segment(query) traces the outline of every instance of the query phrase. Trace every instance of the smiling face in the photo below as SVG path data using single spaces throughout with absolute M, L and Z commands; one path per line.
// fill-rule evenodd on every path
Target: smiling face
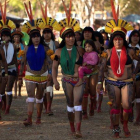
M 88 52 L 92 52 L 93 50 L 92 46 L 91 45 L 87 43 L 85 46 L 85 51 Z
M 123 45 L 124 45 L 124 41 L 122 37 L 120 35 L 116 35 L 113 40 L 113 43 L 116 49 L 122 49 Z
M 67 33 L 69 34 L 65 35 L 65 40 L 66 46 L 73 46 L 75 42 L 75 37 L 74 33 Z

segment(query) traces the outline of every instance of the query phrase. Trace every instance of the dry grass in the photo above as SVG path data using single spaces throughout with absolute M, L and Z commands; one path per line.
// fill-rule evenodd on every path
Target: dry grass
M 23 90 L 22 97 L 18 97 L 17 99 L 14 99 L 12 104 L 11 111 L 9 115 L 6 115 L 2 114 L 2 120 L 0 123 L 0 140 L 74 140 L 75 138 L 69 135 L 69 127 L 66 109 L 66 102 L 64 94 L 55 94 L 54 97 L 53 105 L 52 109 L 54 113 L 54 116 L 50 116 L 50 117 L 43 113 L 42 116 L 42 123 L 41 125 L 37 125 L 35 124 L 36 118 L 36 110 L 34 111 L 33 120 L 33 125 L 30 127 L 25 127 L 22 123 L 22 122 L 27 116 L 26 112 L 27 106 L 26 101 L 25 103 L 26 98 L 25 89 L 24 87 Z M 82 140 L 101 140 L 103 139 L 108 140 L 112 140 L 112 130 L 109 129 L 110 122 L 109 118 L 109 114 L 108 112 L 109 108 L 107 105 L 108 98 L 105 95 L 102 107 L 102 112 L 100 113 L 96 113 L 95 111 L 95 115 L 87 120 L 83 120 L 82 125 L 82 132 L 83 136 Z M 140 129 L 140 127 L 134 127 L 132 123 L 129 123 L 130 129 L 130 130 L 132 134 L 131 138 L 127 138 L 127 140 L 139 140 L 140 134 L 139 135 Z M 122 130 L 121 137 L 122 135 L 122 140 L 125 139 L 124 135 Z M 122 129 L 122 124 L 121 126 L 121 131 Z

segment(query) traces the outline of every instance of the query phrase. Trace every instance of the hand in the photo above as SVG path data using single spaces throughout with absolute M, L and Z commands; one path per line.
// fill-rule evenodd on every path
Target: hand
M 86 66 L 87 65 L 86 61 L 84 64 L 83 62 L 83 66 Z
M 103 89 L 103 85 L 101 84 L 97 84 L 96 91 L 99 95 L 100 93 Z
M 47 75 L 48 81 L 51 81 L 52 79 L 52 75 L 50 74 Z
M 89 69 L 93 69 L 91 68 L 94 66 L 90 65 L 85 66 Z
M 60 85 L 58 81 L 57 81 L 53 84 L 55 85 L 55 89 L 58 90 L 60 89 Z

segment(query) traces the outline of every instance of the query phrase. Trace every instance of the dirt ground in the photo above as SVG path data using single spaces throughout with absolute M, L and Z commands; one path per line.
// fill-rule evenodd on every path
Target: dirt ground
M 54 113 L 54 116 L 48 116 L 45 114 L 43 109 L 42 119 L 42 123 L 41 125 L 37 125 L 35 124 L 36 118 L 36 109 L 35 109 L 33 117 L 33 125 L 30 127 L 25 127 L 22 123 L 22 122 L 26 117 L 27 119 L 26 108 L 27 110 L 26 97 L 27 99 L 25 88 L 24 91 L 24 95 L 22 92 L 22 97 L 18 97 L 17 99 L 13 99 L 13 101 L 10 114 L 6 115 L 2 114 L 2 121 L 0 121 L 0 140 L 73 140 L 77 139 L 73 136 L 70 136 L 69 133 L 70 130 L 67 116 L 66 107 L 66 102 L 64 94 L 56 94 L 54 95 L 54 99 L 52 109 Z M 109 117 L 109 112 L 108 114 L 109 107 L 107 104 L 108 99 L 105 95 L 104 98 L 102 106 L 102 112 L 100 113 L 95 112 L 95 115 L 87 120 L 83 120 L 82 122 L 82 126 L 81 131 L 83 135 L 83 138 L 78 140 L 112 140 L 112 130 L 109 129 L 110 122 Z M 133 123 L 129 123 L 130 130 L 132 135 L 130 138 L 124 138 L 123 130 L 120 135 L 122 136 L 121 140 L 125 139 L 130 140 L 140 140 L 140 127 L 137 127 L 133 126 Z M 121 131 L 122 129 L 122 125 L 120 125 L 121 127 Z

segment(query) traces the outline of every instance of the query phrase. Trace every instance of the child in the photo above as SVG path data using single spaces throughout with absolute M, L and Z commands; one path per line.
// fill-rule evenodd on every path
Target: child
M 85 51 L 86 51 L 84 55 L 83 56 L 83 65 L 78 68 L 79 81 L 78 82 L 76 85 L 76 86 L 80 86 L 83 82 L 83 78 L 84 74 L 88 74 L 92 73 L 92 70 L 89 68 L 88 67 L 89 65 L 93 65 L 91 66 L 98 64 L 99 59 L 98 54 L 96 51 L 96 47 L 94 43 L 95 42 L 91 40 L 87 40 L 85 43 Z

